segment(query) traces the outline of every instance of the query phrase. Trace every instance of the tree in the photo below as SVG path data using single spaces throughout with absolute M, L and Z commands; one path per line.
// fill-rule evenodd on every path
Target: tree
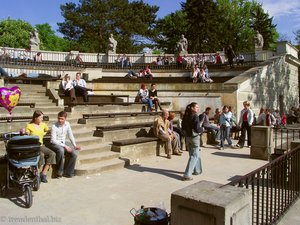
M 296 40 L 297 45 L 300 45 L 300 29 L 295 32 L 294 31 L 295 38 L 295 42 Z
M 155 29 L 155 30 L 157 34 L 155 38 L 153 40 L 157 45 L 158 48 L 164 50 L 165 53 L 172 53 L 176 52 L 176 44 L 182 34 L 186 34 L 187 33 L 188 23 L 186 18 L 186 14 L 183 11 L 179 10 L 174 13 L 172 13 L 157 21 L 157 25 Z
M 251 26 L 254 31 L 259 31 L 259 33 L 263 35 L 264 41 L 264 49 L 275 49 L 276 47 L 277 40 L 279 37 L 279 35 L 276 29 L 276 25 L 273 25 L 272 20 L 273 22 L 273 17 L 269 17 L 268 13 L 265 13 L 263 9 L 261 4 L 256 3 L 253 5 L 252 12 L 252 22 Z
M 2 20 L 0 23 L 0 46 L 5 46 L 13 48 L 29 48 L 29 35 L 33 28 L 29 23 L 21 20 L 14 20 L 8 17 L 6 20 Z
M 44 23 L 46 24 L 38 24 L 37 23 L 36 28 L 39 34 L 39 37 L 41 41 L 40 48 L 41 50 L 56 51 L 70 51 L 71 43 L 71 41 L 69 41 L 57 36 L 48 23 Z
M 189 41 L 189 52 L 197 53 L 200 52 L 215 52 L 216 50 L 220 50 L 220 40 L 218 37 L 220 30 L 222 22 L 218 20 L 219 13 L 216 2 L 212 0 L 187 0 L 186 3 L 182 3 L 182 8 L 186 15 L 187 20 L 188 28 L 186 35 Z
M 58 23 L 59 31 L 69 40 L 76 41 L 78 50 L 82 51 L 97 52 L 107 52 L 107 40 L 112 33 L 118 42 L 117 52 L 135 53 L 140 42 L 135 42 L 134 38 L 138 36 L 149 37 L 153 37 L 153 30 L 156 20 L 155 20 L 158 7 L 146 4 L 142 1 L 136 1 L 130 2 L 127 0 L 97 0 L 80 0 L 78 6 L 74 3 L 66 3 L 65 5 L 61 5 L 62 14 L 65 19 L 64 23 Z

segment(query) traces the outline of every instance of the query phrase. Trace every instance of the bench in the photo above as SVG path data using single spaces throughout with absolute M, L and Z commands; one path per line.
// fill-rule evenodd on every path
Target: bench
M 105 131 L 116 130 L 125 129 L 138 128 L 149 127 L 153 125 L 153 122 L 142 122 L 144 123 L 139 123 L 123 124 L 112 125 L 102 126 L 96 126 L 96 131 Z
M 123 116 L 127 117 L 134 116 L 142 116 L 155 115 L 159 115 L 162 113 L 160 112 L 124 112 L 122 113 L 109 113 L 91 114 L 82 114 L 84 120 L 85 119 L 96 119 L 104 117 L 116 117 Z M 180 113 L 180 111 L 179 111 L 171 111 L 169 112 Z
M 0 121 L 12 122 L 27 121 L 32 119 L 32 116 L 12 116 L 10 117 L 0 117 Z M 49 121 L 49 116 L 43 116 L 43 120 L 45 121 Z
M 49 81 L 57 81 L 62 79 L 58 77 L 48 77 L 43 78 L 39 77 L 35 78 L 23 77 L 4 77 L 4 81 L 8 83 L 15 83 L 32 84 L 41 84 L 46 85 L 46 82 Z
M 156 156 L 159 155 L 162 150 L 164 146 L 164 143 L 159 139 L 155 137 L 139 137 L 137 138 L 127 139 L 115 141 L 112 142 L 112 146 L 111 150 L 120 153 L 120 157 L 122 158 L 129 159 L 131 163 L 132 162 L 139 160 L 141 158 L 152 156 Z
M 88 102 L 84 102 L 82 96 L 76 96 L 77 100 L 77 103 L 72 103 L 70 102 L 70 98 L 69 96 L 65 96 L 63 93 L 59 93 L 59 97 L 63 99 L 64 99 L 65 106 L 66 105 L 72 106 L 79 105 L 96 105 L 107 102 L 123 103 L 123 99 L 121 98 L 126 98 L 126 101 L 129 102 L 129 95 L 116 94 L 112 94 L 108 95 L 100 94 L 88 95 Z
M 35 103 L 18 103 L 17 106 L 29 106 L 31 108 L 35 108 Z M 1 104 L 0 107 L 3 107 Z

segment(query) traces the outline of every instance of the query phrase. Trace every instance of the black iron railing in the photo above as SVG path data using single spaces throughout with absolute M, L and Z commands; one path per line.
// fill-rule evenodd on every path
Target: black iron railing
M 300 146 L 292 150 L 289 150 L 291 141 L 299 138 L 299 129 L 274 129 L 274 139 L 275 143 L 280 143 L 281 149 L 285 149 L 285 145 L 287 151 L 282 151 L 282 154 L 272 154 L 271 158 L 271 162 L 253 171 L 248 174 L 233 181 L 228 184 L 229 185 L 250 189 L 252 190 L 252 224 L 259 225 L 272 225 L 277 223 L 278 221 L 299 196 L 300 188 L 300 178 L 299 174 L 300 170 Z
M 291 141 L 298 140 L 300 139 L 300 128 L 287 128 L 289 129 L 283 128 L 274 128 L 273 130 L 273 134 L 274 152 L 277 154 L 281 154 L 290 149 L 290 145 Z

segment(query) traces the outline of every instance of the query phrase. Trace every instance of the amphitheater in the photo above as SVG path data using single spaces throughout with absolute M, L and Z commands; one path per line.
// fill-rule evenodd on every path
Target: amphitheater
M 2 77 L 0 81 L 0 87 L 7 87 L 18 86 L 21 90 L 22 94 L 19 104 L 13 109 L 11 119 L 4 107 L 0 107 L 0 133 L 18 131 L 28 123 L 34 111 L 38 109 L 42 111 L 46 117 L 49 128 L 56 121 L 57 113 L 63 110 L 68 111 L 68 120 L 71 124 L 77 143 L 82 149 L 79 154 L 75 169 L 77 175 L 73 180 L 95 178 L 101 173 L 106 177 L 115 176 L 120 180 L 120 184 L 123 185 L 121 176 L 114 174 L 127 168 L 134 168 L 138 164 L 147 163 L 169 163 L 164 161 L 163 144 L 158 140 L 148 135 L 152 122 L 159 113 L 151 112 L 145 112 L 145 105 L 141 103 L 135 103 L 134 100 L 141 83 L 151 84 L 156 82 L 160 100 L 164 108 L 177 113 L 185 109 L 186 105 L 193 101 L 199 104 L 201 113 L 208 105 L 214 110 L 225 105 L 232 105 L 235 113 L 238 117 L 244 100 L 249 100 L 252 108 L 257 115 L 260 108 L 265 107 L 276 109 L 286 112 L 293 106 L 299 106 L 299 74 L 298 69 L 300 65 L 297 49 L 287 42 L 279 42 L 276 51 L 263 51 L 252 53 L 245 53 L 245 63 L 232 69 L 226 63 L 219 65 L 207 63 L 213 83 L 190 83 L 189 78 L 190 69 L 173 65 L 158 66 L 151 64 L 157 56 L 153 55 L 126 55 L 132 58 L 133 70 L 137 70 L 148 63 L 154 75 L 153 81 L 144 78 L 130 79 L 125 77 L 129 69 L 118 67 L 114 62 L 118 55 L 104 54 L 80 53 L 84 63 L 80 65 L 64 62 L 68 52 L 50 52 L 42 51 L 43 61 L 39 63 L 19 61 L 1 61 L 0 66 L 12 74 L 32 73 L 49 74 L 54 78 L 38 78 Z M 69 73 L 74 79 L 76 72 L 81 72 L 86 80 L 89 87 L 93 89 L 94 95 L 89 96 L 89 100 L 87 104 L 80 101 L 73 106 L 58 92 L 61 77 Z M 105 219 L 101 220 L 85 210 L 83 214 L 73 218 L 72 210 L 66 210 L 69 219 L 63 219 L 63 224 L 82 224 L 84 220 L 80 217 L 87 217 L 87 224 L 131 224 L 127 221 L 123 222 L 116 219 L 111 220 L 105 215 L 113 208 L 109 208 L 98 214 Z M 254 160 L 252 166 L 247 165 L 242 171 L 248 173 L 267 162 Z M 0 156 L 5 154 L 5 144 L 0 141 Z M 48 185 L 54 184 L 63 189 L 63 185 L 56 180 L 51 180 Z M 171 192 L 161 191 L 165 196 L 161 199 L 169 199 Z M 75 201 L 79 204 L 84 200 L 77 196 Z M 185 160 L 179 168 L 183 168 L 188 158 L 185 154 Z M 133 187 L 125 187 L 118 188 L 135 191 Z M 226 184 L 226 180 L 220 179 L 214 181 Z M 173 187 L 183 188 L 188 184 L 181 184 Z M 214 147 L 204 144 L 211 152 Z M 149 191 L 153 190 L 150 184 L 145 189 Z M 171 209 L 169 203 L 165 202 L 167 209 Z M 160 195 L 160 191 L 155 189 L 156 195 Z M 128 209 L 133 207 L 124 203 Z M 172 159 L 173 167 L 177 163 Z M 111 182 L 118 184 L 118 179 Z M 50 187 L 44 188 L 51 192 Z M 64 180 L 70 184 L 71 180 Z M 124 209 L 117 209 L 124 213 Z M 168 168 L 162 165 L 166 171 Z

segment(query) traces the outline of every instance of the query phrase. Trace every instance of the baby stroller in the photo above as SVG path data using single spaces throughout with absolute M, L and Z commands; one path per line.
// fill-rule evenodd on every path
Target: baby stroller
M 23 192 L 25 200 L 25 206 L 29 209 L 32 205 L 32 190 L 38 191 L 40 184 L 38 168 L 38 163 L 40 156 L 40 148 L 39 137 L 35 136 L 26 136 L 28 135 L 20 136 L 19 134 L 15 137 L 16 133 L 10 133 L 2 135 L 6 146 L 6 182 L 2 188 L 2 194 L 5 196 L 7 190 L 13 187 Z

